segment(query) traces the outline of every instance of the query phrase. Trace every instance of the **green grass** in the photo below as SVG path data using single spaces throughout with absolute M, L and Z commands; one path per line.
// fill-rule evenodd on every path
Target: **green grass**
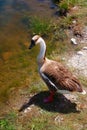
M 36 17 L 37 18 L 33 18 L 31 21 L 31 26 L 32 34 L 38 34 L 43 35 L 47 35 L 50 30 L 50 25 L 49 21 L 41 20 Z
M 0 119 L 0 130 L 16 130 L 15 124 L 16 114 L 12 112 L 8 114 L 6 118 Z
M 28 28 L 29 32 L 33 35 L 37 34 L 42 35 L 48 35 L 49 31 L 50 33 L 51 27 L 50 29 L 50 24 L 49 20 L 45 19 L 41 19 L 37 17 L 34 17 L 24 16 L 22 19 L 23 24 Z
M 50 130 L 54 130 L 52 129 L 59 130 L 73 130 L 80 129 L 82 126 L 83 130 L 87 130 L 85 129 L 87 128 L 85 124 L 86 124 L 86 119 L 85 121 L 86 115 L 86 111 L 87 113 L 86 109 L 85 112 L 77 113 L 73 113 L 65 114 L 49 112 L 35 106 L 34 106 L 31 111 L 26 114 L 20 113 L 22 114 L 17 115 L 17 113 L 11 112 L 2 119 L 0 119 L 0 130 L 45 130 L 43 129 Z M 58 120 L 55 121 L 56 116 L 57 117 L 64 119 L 62 121 Z
M 87 7 L 87 1 L 85 0 L 53 0 L 54 4 L 55 3 L 61 4 L 63 8 L 66 8 L 68 4 L 68 6 L 74 6 L 78 5 L 85 6 L 86 5 Z
M 58 5 L 58 8 L 60 16 L 67 16 L 67 11 L 68 13 L 70 9 L 75 6 L 87 7 L 87 3 L 86 0 L 54 0 L 52 1 Z
M 33 84 L 32 82 L 29 88 L 29 91 L 28 92 L 32 94 L 37 93 L 43 90 L 43 92 L 46 88 L 47 90 L 47 87 L 42 80 L 43 79 L 40 79 L 35 82 Z M 39 74 L 38 77 L 39 79 Z

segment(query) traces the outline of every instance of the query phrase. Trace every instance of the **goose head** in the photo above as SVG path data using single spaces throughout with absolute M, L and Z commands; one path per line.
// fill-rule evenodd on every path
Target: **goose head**
M 41 38 L 42 39 L 39 35 L 35 35 L 35 37 L 34 35 L 31 41 L 31 45 L 30 43 L 29 49 L 31 49 L 36 45 L 41 42 Z
M 29 49 L 32 49 L 35 45 L 39 44 L 40 46 L 40 50 L 38 56 L 37 55 L 37 60 L 38 64 L 40 64 L 41 65 L 45 59 L 46 50 L 46 46 L 45 42 L 42 37 L 38 36 L 40 35 L 36 35 L 32 37 L 31 43 L 29 47 Z

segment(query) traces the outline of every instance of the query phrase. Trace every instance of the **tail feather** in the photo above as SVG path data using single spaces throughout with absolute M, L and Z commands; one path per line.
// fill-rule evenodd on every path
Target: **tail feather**
M 80 93 L 83 95 L 87 94 L 86 93 L 86 91 L 84 90 Z

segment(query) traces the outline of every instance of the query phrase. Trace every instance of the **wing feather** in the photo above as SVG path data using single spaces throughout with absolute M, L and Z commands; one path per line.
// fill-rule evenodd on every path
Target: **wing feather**
M 80 83 L 78 79 L 74 76 L 73 75 L 66 67 L 59 63 L 54 61 L 49 61 L 51 62 L 47 62 L 42 66 L 41 71 L 56 87 L 60 90 L 66 90 L 73 91 L 77 91 L 81 92 L 82 90 L 81 84 Z M 48 86 L 49 88 L 49 84 L 47 84 Z

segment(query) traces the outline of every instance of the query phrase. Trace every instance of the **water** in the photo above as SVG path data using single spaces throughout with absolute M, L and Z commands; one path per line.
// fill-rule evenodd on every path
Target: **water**
M 35 0 L 29 1 L 31 0 L 0 0 L 0 100 L 1 102 L 6 101 L 7 101 L 7 96 L 10 95 L 12 90 L 18 89 L 19 86 L 24 86 L 26 79 L 27 78 L 29 77 L 29 83 L 35 78 L 36 80 L 36 76 L 35 74 L 37 73 L 36 66 L 36 59 L 35 55 L 38 53 L 36 52 L 34 52 L 35 54 L 29 52 L 27 48 L 28 48 L 29 40 L 30 42 L 29 34 L 26 29 L 21 22 L 21 18 L 26 14 L 32 16 L 36 16 L 49 19 L 55 19 L 54 13 L 55 11 L 50 8 L 52 5 L 52 1 L 48 0 Z M 32 66 L 33 63 L 33 68 Z

